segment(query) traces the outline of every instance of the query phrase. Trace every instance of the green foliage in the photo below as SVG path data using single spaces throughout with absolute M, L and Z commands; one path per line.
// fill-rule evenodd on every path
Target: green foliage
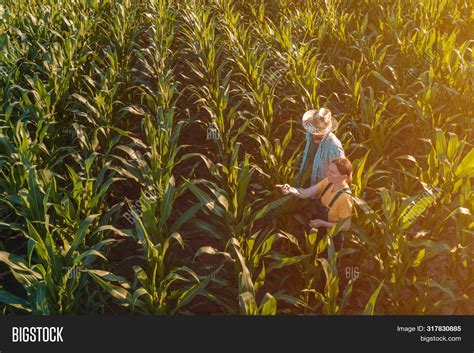
M 302 314 L 472 314 L 474 293 L 473 192 L 474 155 L 472 144 L 474 55 L 472 3 L 464 1 L 392 1 L 383 6 L 373 1 L 260 1 L 257 5 L 241 0 L 203 0 L 99 1 L 5 0 L 0 7 L 0 306 L 4 314 L 100 314 L 121 311 L 146 314 L 223 313 L 250 315 Z M 344 233 L 344 248 L 335 253 L 333 237 L 342 235 L 338 225 L 325 237 L 314 230 L 305 234 L 288 213 L 306 205 L 293 197 L 281 195 L 274 185 L 295 182 L 305 141 L 300 119 L 304 111 L 322 106 L 329 108 L 340 123 L 336 132 L 354 166 L 352 190 L 355 203 L 351 229 Z M 358 276 L 347 278 L 346 268 L 358 269 Z

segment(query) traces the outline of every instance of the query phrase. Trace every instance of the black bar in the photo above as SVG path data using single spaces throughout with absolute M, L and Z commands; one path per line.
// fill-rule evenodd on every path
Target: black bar
M 129 352 L 147 348 L 157 352 L 171 351 L 178 352 L 219 351 L 239 349 L 243 352 L 262 352 L 277 351 L 298 352 L 302 351 L 313 352 L 324 350 L 334 352 L 470 352 L 474 352 L 474 317 L 464 316 L 301 316 L 259 317 L 207 316 L 170 316 L 166 317 L 138 316 L 123 316 L 119 317 L 105 316 L 61 316 L 40 317 L 36 316 L 14 316 L 0 318 L 0 353 L 21 352 Z M 62 327 L 63 343 L 12 343 L 12 327 L 34 327 L 36 326 Z M 433 342 L 421 341 L 420 336 L 431 337 L 461 337 L 461 342 Z M 436 331 L 427 331 L 428 326 L 433 329 L 437 327 Z M 423 325 L 424 331 L 418 331 Z M 410 327 L 415 329 L 410 332 Z

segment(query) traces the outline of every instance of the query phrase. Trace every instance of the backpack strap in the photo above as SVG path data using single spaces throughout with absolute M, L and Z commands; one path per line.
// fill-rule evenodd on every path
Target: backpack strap
M 333 184 L 332 183 L 328 183 L 324 189 L 323 190 L 320 196 L 321 199 L 324 195 L 329 189 Z
M 344 188 L 338 192 L 337 193 L 330 202 L 328 206 L 329 210 L 330 209 L 342 193 L 344 193 L 344 191 L 349 192 L 350 192 L 350 189 L 347 187 Z

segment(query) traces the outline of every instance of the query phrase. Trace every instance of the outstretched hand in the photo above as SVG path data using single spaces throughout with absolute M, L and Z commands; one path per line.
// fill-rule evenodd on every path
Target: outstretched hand
M 281 189 L 282 193 L 286 195 L 287 194 L 294 194 L 296 193 L 296 189 L 288 184 L 281 185 L 281 184 L 274 185 Z

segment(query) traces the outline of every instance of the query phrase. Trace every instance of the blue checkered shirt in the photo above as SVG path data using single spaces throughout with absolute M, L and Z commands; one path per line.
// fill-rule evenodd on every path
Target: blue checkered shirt
M 318 148 L 315 144 L 311 138 L 309 132 L 306 132 L 306 144 L 300 170 L 297 177 L 299 178 L 305 171 L 308 167 L 312 166 L 311 181 L 311 186 L 316 184 L 326 177 L 330 162 L 332 159 L 345 156 L 342 145 L 338 138 L 332 133 L 330 133 L 320 142 Z M 308 160 L 314 155 L 313 162 Z M 317 147 L 317 151 L 314 153 L 315 148 Z

